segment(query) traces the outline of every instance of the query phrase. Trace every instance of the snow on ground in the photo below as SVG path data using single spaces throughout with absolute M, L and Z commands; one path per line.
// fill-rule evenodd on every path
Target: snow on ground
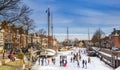
M 120 65 L 119 67 L 114 70 L 120 70 Z
M 56 60 L 56 64 L 55 65 L 51 63 L 49 64 L 51 65 L 46 65 L 42 66 L 38 64 L 38 60 L 36 63 L 32 68 L 32 70 L 113 70 L 113 68 L 112 68 L 106 64 L 104 62 L 100 61 L 100 59 L 96 57 L 91 57 L 91 63 L 87 63 L 87 68 L 82 68 L 82 61 L 80 61 L 80 67 L 77 67 L 77 62 L 72 63 L 71 64 L 70 59 L 73 55 L 71 55 L 71 52 L 75 52 L 75 54 L 78 50 L 78 48 L 77 48 L 72 51 L 70 51 L 58 52 L 58 54 L 56 58 L 55 56 Z M 68 62 L 66 67 L 64 67 L 60 66 L 59 61 L 60 61 L 60 57 L 59 59 L 60 55 L 67 55 L 67 60 Z M 82 53 L 81 54 L 81 58 L 82 56 L 81 60 L 86 59 L 87 61 L 88 56 L 86 54 Z M 82 48 L 81 51 L 84 51 L 85 49 L 86 48 Z M 49 59 L 51 59 L 50 57 Z

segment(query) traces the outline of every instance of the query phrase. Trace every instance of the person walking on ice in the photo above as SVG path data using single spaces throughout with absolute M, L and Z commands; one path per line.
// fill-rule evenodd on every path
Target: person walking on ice
M 85 68 L 87 68 L 87 60 L 84 60 Z
M 79 61 L 77 61 L 77 66 L 80 67 Z
M 39 55 L 38 60 L 39 66 L 40 64 L 40 57 Z
M 84 68 L 84 65 L 85 61 L 83 59 L 82 62 L 83 67 L 81 68 Z
M 92 62 L 91 61 L 91 58 L 89 56 L 88 58 L 88 63 Z
M 70 61 L 72 62 L 73 61 L 73 57 L 71 57 Z

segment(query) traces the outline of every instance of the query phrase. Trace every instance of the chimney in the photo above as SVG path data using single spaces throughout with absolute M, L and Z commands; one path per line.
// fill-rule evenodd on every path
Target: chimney
M 114 33 L 116 30 L 116 28 L 113 28 Z

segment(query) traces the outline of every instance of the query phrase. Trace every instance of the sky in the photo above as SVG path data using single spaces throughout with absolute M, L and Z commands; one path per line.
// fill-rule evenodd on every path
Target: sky
M 55 37 L 60 41 L 64 41 L 62 40 L 66 39 L 67 33 L 67 26 L 69 29 L 69 38 L 73 40 L 76 38 L 80 39 L 81 40 L 87 40 L 88 38 L 88 28 L 90 33 L 90 38 L 92 38 L 92 36 L 95 32 L 96 30 L 100 28 L 106 35 L 111 33 L 113 30 L 113 28 L 120 29 L 120 0 L 23 0 L 23 3 L 27 4 L 33 11 L 33 12 L 30 16 L 35 22 L 36 23 L 35 26 L 36 26 L 35 29 L 36 31 L 40 29 L 45 29 L 47 32 L 47 13 L 45 12 L 48 8 L 49 6 L 52 17 L 52 21 L 51 22 L 53 23 L 54 29 L 53 29 Z

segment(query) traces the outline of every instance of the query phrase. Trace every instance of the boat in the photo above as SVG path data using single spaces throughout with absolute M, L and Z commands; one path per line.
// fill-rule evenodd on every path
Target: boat
M 40 56 L 53 56 L 57 53 L 53 50 L 51 49 L 44 49 L 44 51 L 41 51 Z
M 32 53 L 35 53 L 40 52 L 40 56 L 49 56 L 47 57 L 54 56 L 56 53 L 57 52 L 51 49 L 40 49 L 42 50 L 37 50 Z

